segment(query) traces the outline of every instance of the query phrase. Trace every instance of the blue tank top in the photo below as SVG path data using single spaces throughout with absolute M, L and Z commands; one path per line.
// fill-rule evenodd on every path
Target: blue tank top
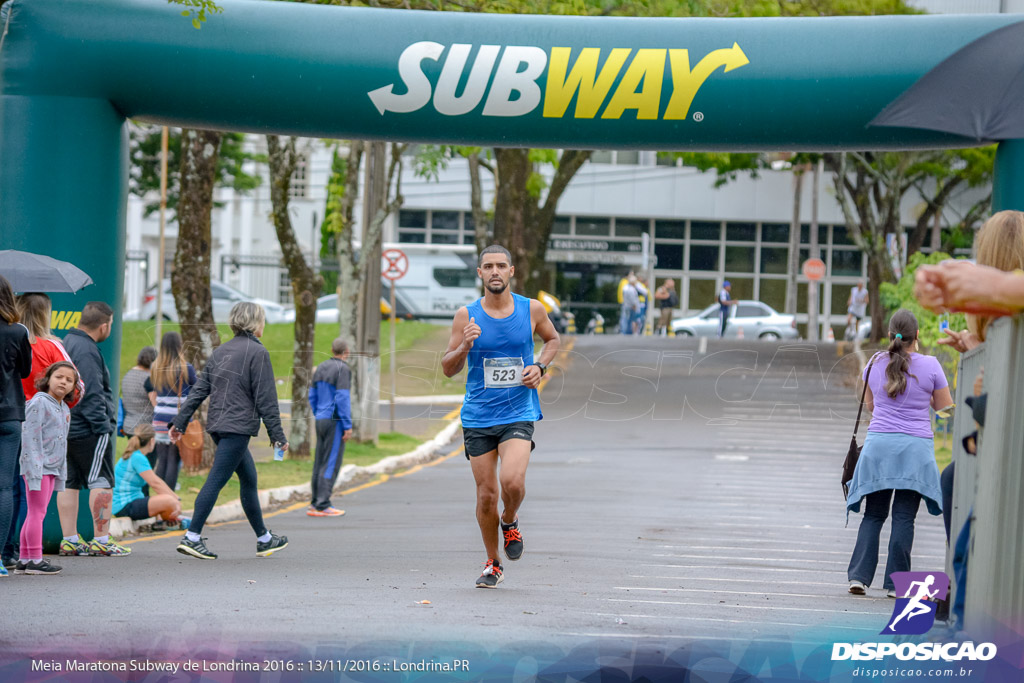
M 485 387 L 484 367 L 486 359 L 521 359 L 524 367 L 534 363 L 534 344 L 529 299 L 513 293 L 515 307 L 512 315 L 501 319 L 493 318 L 485 312 L 480 298 L 466 307 L 470 316 L 482 330 L 467 357 L 468 370 L 465 399 L 461 411 L 461 419 L 464 426 L 481 428 L 523 421 L 536 421 L 542 418 L 537 390 L 523 386 L 501 387 Z

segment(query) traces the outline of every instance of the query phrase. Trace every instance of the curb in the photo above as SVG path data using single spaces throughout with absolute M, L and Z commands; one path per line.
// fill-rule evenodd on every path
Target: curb
M 335 493 L 383 474 L 389 474 L 437 459 L 440 450 L 451 442 L 461 425 L 460 419 L 454 419 L 437 436 L 408 453 L 387 457 L 372 465 L 362 467 L 349 464 L 342 467 L 334 489 Z M 297 500 L 308 500 L 311 495 L 311 484 L 307 483 L 258 491 L 261 507 L 265 512 L 269 507 Z M 228 503 L 215 506 L 207 519 L 208 524 L 236 520 L 245 516 L 239 499 Z M 135 521 L 125 518 L 113 518 L 108 533 L 118 538 L 137 534 L 140 527 L 152 524 L 157 519 L 151 518 Z

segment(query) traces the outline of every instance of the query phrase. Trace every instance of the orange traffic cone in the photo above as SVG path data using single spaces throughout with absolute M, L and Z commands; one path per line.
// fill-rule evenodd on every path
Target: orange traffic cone
M 741 325 L 737 327 L 737 339 L 743 339 L 744 337 L 744 329 Z
M 834 342 L 835 338 L 833 329 L 830 325 L 827 329 L 827 333 L 826 340 L 829 342 Z

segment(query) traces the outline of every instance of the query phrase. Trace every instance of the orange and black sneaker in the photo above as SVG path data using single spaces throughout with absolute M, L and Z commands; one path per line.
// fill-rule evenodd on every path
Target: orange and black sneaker
M 524 549 L 524 545 L 517 518 L 512 524 L 508 525 L 501 523 L 501 528 L 504 540 L 504 553 L 508 560 L 513 561 L 520 559 Z
M 476 582 L 476 587 L 485 588 L 496 588 L 498 584 L 503 581 L 503 574 L 501 566 L 493 560 L 488 560 L 485 564 L 485 568 L 483 572 Z

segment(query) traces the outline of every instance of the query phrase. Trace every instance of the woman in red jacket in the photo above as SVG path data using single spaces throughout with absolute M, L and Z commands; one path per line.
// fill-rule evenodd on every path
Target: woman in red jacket
M 32 370 L 30 376 L 22 380 L 26 403 L 36 392 L 35 381 L 44 374 L 49 366 L 58 361 L 72 362 L 60 340 L 52 334 L 50 329 L 52 304 L 49 297 L 42 293 L 28 293 L 18 296 L 17 305 L 22 324 L 29 330 L 29 340 L 32 347 Z M 71 408 L 78 402 L 84 390 L 84 384 L 79 381 L 74 394 L 68 403 Z

